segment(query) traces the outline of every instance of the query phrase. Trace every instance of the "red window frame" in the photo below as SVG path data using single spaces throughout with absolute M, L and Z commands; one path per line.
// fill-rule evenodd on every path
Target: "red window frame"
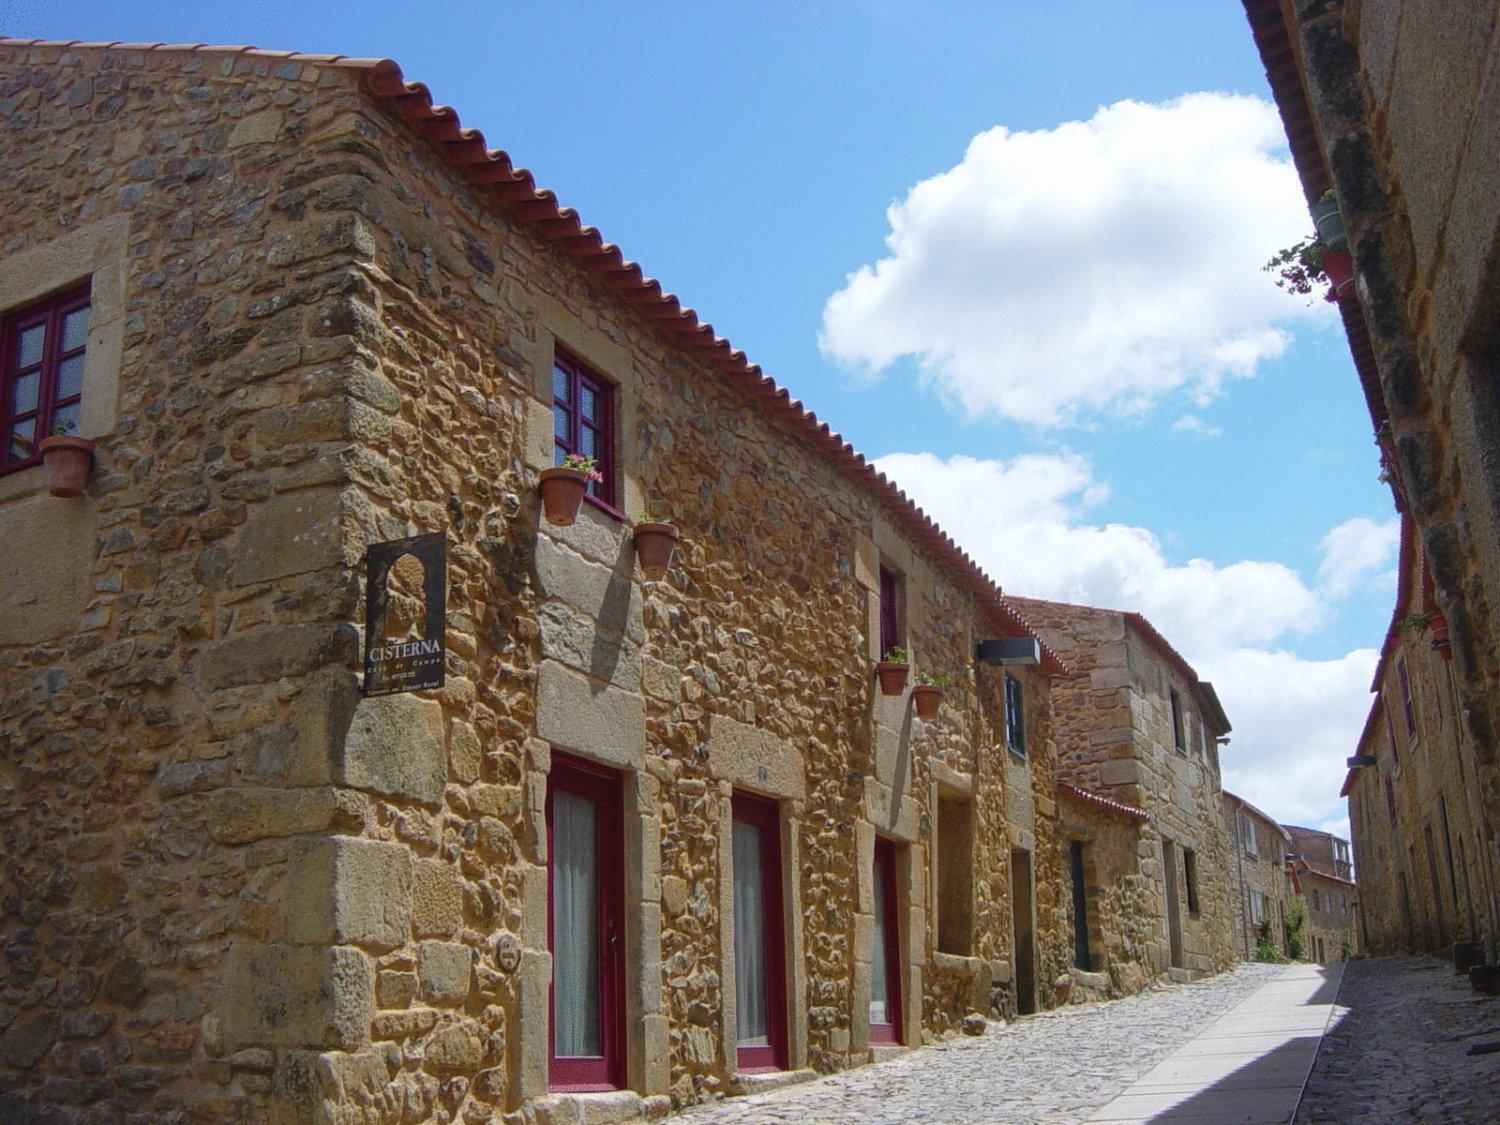
M 625 1087 L 625 958 L 622 783 L 618 772 L 583 760 L 553 752 L 546 797 L 548 918 L 548 948 L 554 948 L 553 863 L 553 797 L 559 789 L 591 801 L 597 808 L 596 833 L 599 912 L 601 1056 L 557 1056 L 555 1052 L 555 986 L 549 981 L 548 1046 L 550 1090 L 569 1092 L 595 1092 Z
M 879 596 L 880 654 L 882 661 L 888 652 L 896 648 L 904 648 L 900 600 L 901 575 L 882 565 L 879 569 Z
M 64 361 L 86 355 L 87 344 L 65 351 L 61 349 L 62 325 L 68 315 L 91 306 L 91 286 L 84 284 L 7 314 L 0 321 L 0 475 L 39 464 L 41 460 L 39 446 L 41 439 L 51 434 L 58 411 L 81 403 L 82 392 L 59 399 L 60 366 Z M 37 326 L 44 327 L 43 353 L 39 361 L 21 368 L 16 343 L 21 333 Z M 18 416 L 13 412 L 15 384 L 20 377 L 39 374 L 36 406 Z M 32 453 L 11 459 L 11 435 L 14 422 L 33 422 Z
M 1385 776 L 1383 779 L 1390 823 L 1394 825 L 1397 821 L 1397 807 L 1392 780 L 1389 776 Z
M 597 434 L 595 460 L 603 480 L 589 483 L 586 498 L 618 516 L 615 461 L 615 386 L 559 347 L 554 353 L 552 389 L 554 464 L 560 465 L 566 456 L 581 453 L 583 446 L 582 436 L 585 426 Z M 581 411 L 582 392 L 586 389 L 595 396 L 596 417 L 586 418 Z
M 736 791 L 732 796 L 732 819 L 756 828 L 761 836 L 763 909 L 769 1045 L 737 1046 L 737 1067 L 741 1074 L 785 1070 L 789 1063 L 787 1025 L 787 984 L 782 883 L 784 876 L 780 838 L 780 808 L 773 800 Z
M 1382 701 L 1382 707 L 1388 734 L 1388 738 L 1394 760 L 1399 760 L 1399 750 L 1390 707 Z
M 872 878 L 881 882 L 884 888 L 886 942 L 887 1014 L 890 1022 L 879 1024 L 872 1021 L 869 1026 L 869 1043 L 877 1045 L 900 1044 L 904 1042 L 902 1025 L 901 952 L 899 917 L 896 894 L 896 844 L 885 837 L 875 837 Z
M 1397 666 L 1397 673 L 1401 691 L 1405 721 L 1409 738 L 1416 735 L 1416 723 L 1409 677 L 1406 663 L 1404 657 L 1398 657 Z

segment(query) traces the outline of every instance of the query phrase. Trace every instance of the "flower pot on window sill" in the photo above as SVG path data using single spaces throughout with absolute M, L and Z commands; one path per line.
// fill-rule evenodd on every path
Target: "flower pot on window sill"
M 679 536 L 675 527 L 667 523 L 649 522 L 638 524 L 634 530 L 633 539 L 639 565 L 644 575 L 651 580 L 659 580 L 664 577 L 670 566 Z
M 875 669 L 880 686 L 881 694 L 888 696 L 899 696 L 904 693 L 909 675 L 910 665 L 906 663 L 896 663 L 878 662 Z
M 87 439 L 57 435 L 44 438 L 38 443 L 42 458 L 44 479 L 49 493 L 54 496 L 68 498 L 80 496 L 84 490 L 93 462 L 95 443 Z
M 589 476 L 582 471 L 560 467 L 554 467 L 542 470 L 539 480 L 545 518 L 547 522 L 557 526 L 570 526 L 575 522 L 589 482 Z
M 937 716 L 944 691 L 941 687 L 930 685 L 919 685 L 913 688 L 913 695 L 915 710 L 918 718 L 925 720 L 931 720 Z
M 1354 270 L 1351 256 L 1347 252 L 1330 249 L 1324 249 L 1321 261 L 1323 270 L 1330 283 L 1328 298 L 1329 302 L 1335 302 L 1347 296 L 1351 290 L 1354 280 Z

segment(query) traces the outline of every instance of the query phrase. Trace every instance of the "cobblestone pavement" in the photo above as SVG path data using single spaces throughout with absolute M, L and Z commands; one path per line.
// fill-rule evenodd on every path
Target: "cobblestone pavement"
M 1331 1028 L 1324 1039 L 1297 1117 L 1297 1122 L 1412 1121 L 1493 1122 L 1500 1119 L 1500 1053 L 1468 1056 L 1469 1045 L 1500 1041 L 1500 998 L 1474 995 L 1465 977 L 1456 975 L 1448 963 L 1428 957 L 1402 956 L 1353 961 L 1347 966 Z
M 988 1029 L 984 1036 L 951 1040 L 882 1062 L 762 1095 L 732 1099 L 690 1109 L 670 1119 L 673 1125 L 703 1122 L 731 1122 L 743 1125 L 856 1121 L 864 1125 L 889 1122 L 1077 1122 L 1113 1097 L 1172 1050 L 1276 976 L 1278 966 L 1247 964 L 1209 980 L 1166 987 L 1138 996 L 1107 1003 L 1068 1007 Z

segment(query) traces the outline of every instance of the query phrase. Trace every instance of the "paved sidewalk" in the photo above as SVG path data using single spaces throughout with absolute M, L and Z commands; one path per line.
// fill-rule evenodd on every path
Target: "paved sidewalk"
M 1289 971 L 1287 966 L 1244 964 L 1231 971 L 1199 982 L 1167 985 L 1120 1001 L 1067 1007 L 995 1026 L 978 1038 L 961 1037 L 877 1063 L 769 1093 L 735 1098 L 695 1107 L 669 1119 L 670 1125 L 731 1122 L 737 1125 L 804 1125 L 857 1122 L 861 1125 L 920 1122 L 942 1123 L 1015 1122 L 1072 1123 L 1082 1121 L 1183 1045 L 1191 1041 L 1265 987 L 1277 987 Z
M 1156 1065 L 1091 1117 L 1093 1121 L 1122 1122 L 1156 1121 L 1191 1122 L 1287 1123 L 1292 1118 L 1333 1012 L 1344 966 L 1287 965 L 1278 975 Z

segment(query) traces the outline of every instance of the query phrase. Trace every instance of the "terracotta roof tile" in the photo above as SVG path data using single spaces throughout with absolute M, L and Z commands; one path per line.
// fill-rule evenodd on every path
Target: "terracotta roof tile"
M 488 148 L 480 130 L 462 128 L 456 109 L 434 103 L 426 84 L 407 81 L 399 65 L 389 58 L 359 58 L 261 50 L 247 46 L 141 44 L 131 48 L 236 54 L 250 57 L 310 63 L 360 71 L 364 86 L 394 118 L 435 146 L 442 161 L 457 170 L 475 192 L 511 220 L 525 222 L 573 256 L 586 271 L 602 273 L 602 280 L 669 330 L 679 332 L 681 346 L 702 349 L 714 366 L 782 417 L 811 444 L 830 453 L 843 473 L 882 496 L 914 537 L 966 578 L 978 601 L 998 627 L 1036 636 L 1013 607 L 1006 606 L 999 586 L 928 515 L 841 437 L 720 337 L 654 279 L 646 278 L 637 263 L 624 261 L 617 247 L 604 241 L 595 228 L 583 226 L 575 210 L 559 206 L 554 192 L 538 188 L 530 171 L 514 166 L 503 150 Z M 122 44 L 0 38 L 0 47 L 120 48 Z M 1065 667 L 1038 636 L 1043 654 L 1042 668 L 1050 675 L 1065 674 Z

